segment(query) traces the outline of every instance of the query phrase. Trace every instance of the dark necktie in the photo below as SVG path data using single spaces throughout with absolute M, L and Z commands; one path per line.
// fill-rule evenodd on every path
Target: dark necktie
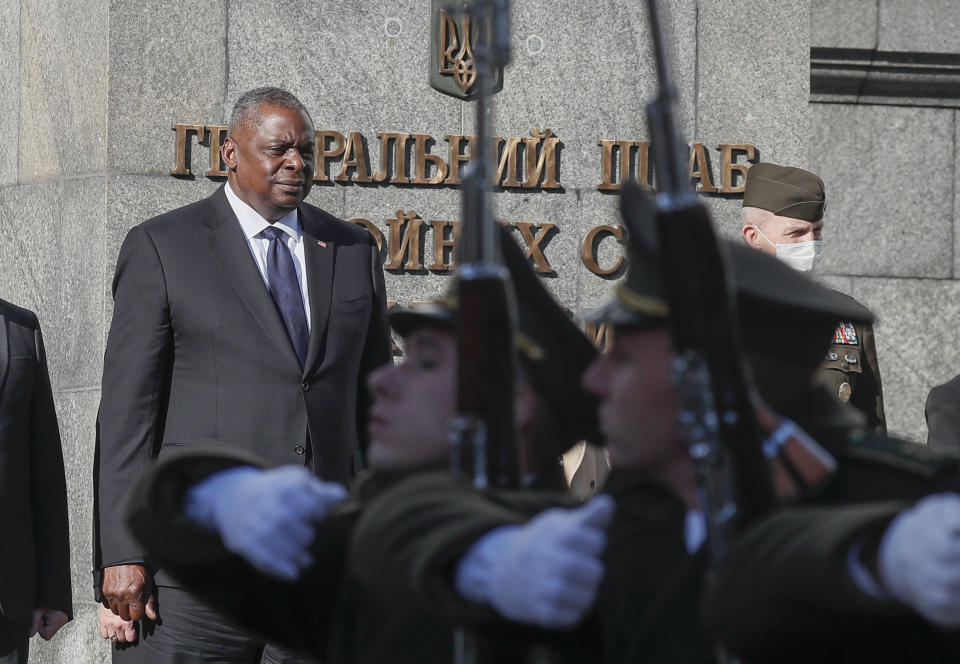
M 284 233 L 281 229 L 271 226 L 261 231 L 260 235 L 269 240 L 267 252 L 267 276 L 270 292 L 281 316 L 302 368 L 305 363 L 309 339 L 309 334 L 303 300 L 292 255 L 283 238 Z

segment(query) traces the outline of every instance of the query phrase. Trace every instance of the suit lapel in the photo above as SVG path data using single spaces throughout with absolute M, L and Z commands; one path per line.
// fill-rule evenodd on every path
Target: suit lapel
M 288 360 L 299 370 L 299 361 L 272 297 L 266 287 L 241 229 L 221 187 L 209 200 L 212 214 L 203 222 L 212 229 L 207 239 L 212 252 L 228 281 L 249 309 L 266 334 Z
M 0 310 L 0 400 L 2 398 L 6 376 L 9 364 L 9 349 L 7 327 L 7 318 Z
M 303 235 L 308 288 L 308 296 L 311 312 L 311 330 L 307 356 L 304 369 L 304 375 L 308 375 L 319 359 L 328 324 L 332 297 L 333 277 L 337 246 L 331 239 L 323 237 L 322 228 L 323 222 L 311 214 L 303 205 L 300 209 L 300 219 Z

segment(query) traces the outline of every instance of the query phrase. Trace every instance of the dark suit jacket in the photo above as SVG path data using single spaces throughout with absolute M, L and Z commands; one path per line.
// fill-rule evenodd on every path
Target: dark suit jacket
M 114 312 L 106 347 L 95 464 L 94 568 L 145 559 L 143 552 L 123 524 L 123 499 L 151 461 L 185 445 L 226 445 L 248 450 L 270 464 L 309 464 L 321 478 L 346 484 L 362 464 L 361 434 L 366 404 L 365 379 L 370 371 L 391 359 L 382 269 L 377 246 L 368 232 L 305 203 L 300 206 L 311 313 L 311 334 L 305 368 L 301 368 L 278 312 L 252 256 L 244 234 L 221 188 L 211 197 L 144 222 L 129 232 L 121 248 L 113 284 Z
M 5 621 L 29 626 L 34 608 L 58 609 L 72 616 L 66 486 L 60 438 L 39 323 L 34 313 L 0 300 L 0 507 L 0 614 Z
M 925 406 L 925 416 L 928 428 L 928 437 L 927 442 L 931 449 L 955 453 L 960 453 L 960 375 L 943 384 L 933 387 L 928 394 Z

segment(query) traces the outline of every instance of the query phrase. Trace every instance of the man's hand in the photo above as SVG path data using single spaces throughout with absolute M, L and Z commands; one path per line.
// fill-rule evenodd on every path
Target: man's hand
M 68 617 L 63 611 L 43 608 L 34 609 L 29 637 L 39 634 L 45 640 L 49 641 L 57 632 L 62 627 L 69 621 Z
M 138 620 L 144 617 L 156 621 L 158 617 L 152 574 L 142 565 L 136 564 L 105 566 L 102 587 L 103 605 L 124 620 Z
M 131 620 L 124 620 L 105 607 L 101 606 L 99 610 L 100 635 L 105 639 L 122 643 L 134 642 L 137 638 L 136 623 Z
M 933 623 L 951 628 L 960 626 L 960 494 L 944 493 L 927 497 L 896 517 L 883 535 L 877 557 L 880 580 L 891 594 Z
M 462 559 L 456 570 L 456 586 L 459 593 L 472 601 L 488 603 L 502 615 L 510 620 L 551 628 L 566 627 L 575 624 L 594 603 L 604 569 L 600 558 L 606 545 L 606 529 L 613 517 L 614 503 L 608 495 L 599 495 L 578 509 L 549 509 L 524 525 L 500 527 L 481 538 Z
M 253 566 L 265 573 L 285 580 L 295 580 L 303 569 L 313 563 L 309 548 L 314 536 L 314 524 L 326 518 L 332 508 L 346 498 L 346 490 L 339 484 L 322 482 L 302 467 L 287 466 L 270 470 L 261 470 L 250 467 L 235 468 L 217 473 L 189 490 L 184 502 L 184 509 L 188 516 L 200 525 L 218 532 L 226 548 L 242 557 Z

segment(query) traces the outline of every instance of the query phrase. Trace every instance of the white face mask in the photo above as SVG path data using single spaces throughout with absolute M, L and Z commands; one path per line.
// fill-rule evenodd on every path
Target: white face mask
M 760 235 L 775 248 L 777 258 L 789 266 L 801 272 L 813 272 L 820 265 L 822 240 L 816 240 L 793 243 L 773 243 L 758 227 L 754 226 Z

